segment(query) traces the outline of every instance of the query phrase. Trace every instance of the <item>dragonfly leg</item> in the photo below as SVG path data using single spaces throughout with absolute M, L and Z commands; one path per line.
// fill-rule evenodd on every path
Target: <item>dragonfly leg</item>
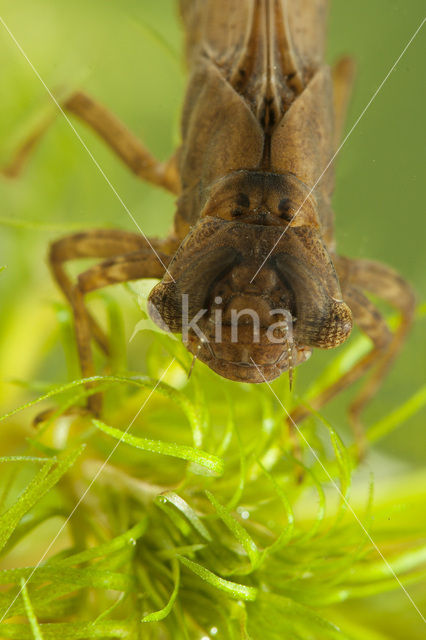
M 317 395 L 310 403 L 311 407 L 317 411 L 336 395 L 372 370 L 372 374 L 356 396 L 349 408 L 349 417 L 355 436 L 360 457 L 365 449 L 365 435 L 361 420 L 361 412 L 377 391 L 402 345 L 413 320 L 415 305 L 415 296 L 407 282 L 389 267 L 376 262 L 365 260 L 354 260 L 338 257 L 335 262 L 340 279 L 344 298 L 351 309 L 356 324 L 372 341 L 373 348 L 336 381 Z M 367 291 L 381 298 L 399 311 L 401 318 L 398 328 L 392 332 L 381 314 L 375 306 L 364 294 L 362 290 Z M 309 415 L 310 410 L 300 405 L 292 413 L 292 419 L 297 423 Z
M 95 375 L 91 343 L 92 337 L 107 354 L 108 352 L 108 340 L 103 331 L 87 309 L 85 303 L 85 295 L 89 292 L 109 285 L 147 277 L 162 277 L 166 266 L 170 260 L 170 256 L 158 249 L 154 252 L 141 235 L 121 231 L 97 229 L 75 234 L 56 241 L 51 246 L 49 258 L 54 276 L 73 308 L 76 339 L 83 378 Z M 72 283 L 64 268 L 64 263 L 79 258 L 109 258 L 103 262 L 90 268 L 78 276 L 76 283 Z M 89 397 L 88 403 L 91 411 L 100 412 L 101 400 L 99 393 Z M 154 240 L 152 245 L 158 244 Z
M 164 163 L 158 161 L 123 123 L 103 105 L 81 91 L 76 91 L 60 104 L 64 111 L 75 115 L 94 130 L 122 160 L 132 171 L 138 177 L 177 194 L 180 190 L 180 186 L 176 163 L 176 155 L 172 156 L 170 160 Z M 51 116 L 38 126 L 21 145 L 8 165 L 2 169 L 2 173 L 9 177 L 16 177 L 20 174 L 33 150 L 55 118 Z
M 399 274 L 389 267 L 378 262 L 367 260 L 350 260 L 340 258 L 341 262 L 345 262 L 346 277 L 343 281 L 343 291 L 347 281 L 349 287 L 362 289 L 385 301 L 399 312 L 400 316 L 399 324 L 395 331 L 391 333 L 388 327 L 389 338 L 379 337 L 380 328 L 370 329 L 366 332 L 375 345 L 379 345 L 379 352 L 374 363 L 375 369 L 370 377 L 352 402 L 349 409 L 351 421 L 354 426 L 361 427 L 360 416 L 367 403 L 373 398 L 399 352 L 403 344 L 414 319 L 416 300 L 415 295 L 411 287 Z M 373 334 L 374 330 L 376 334 L 374 341 Z M 361 323 L 360 328 L 364 330 Z
M 333 98 L 335 118 L 335 131 L 334 148 L 337 149 L 341 140 L 344 129 L 348 107 L 350 100 L 354 83 L 356 70 L 354 61 L 351 57 L 345 56 L 337 61 L 332 70 L 333 84 Z

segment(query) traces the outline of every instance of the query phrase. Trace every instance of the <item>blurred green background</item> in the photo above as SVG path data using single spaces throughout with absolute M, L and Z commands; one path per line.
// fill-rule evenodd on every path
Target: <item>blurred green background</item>
M 131 220 L 65 120 L 59 115 L 18 182 L 0 178 L 0 267 L 7 267 L 0 275 L 0 414 L 34 397 L 36 389 L 68 380 L 69 376 L 61 343 L 54 302 L 62 299 L 51 279 L 45 259 L 49 241 L 75 230 L 94 227 L 114 227 L 136 231 Z M 181 53 L 182 37 L 174 0 L 124 0 L 120 2 L 45 0 L 0 1 L 0 14 L 51 91 L 82 87 L 114 111 L 161 160 L 167 158 L 179 142 L 179 116 L 185 85 L 185 72 Z M 426 29 L 416 38 L 338 156 L 335 200 L 336 226 L 339 251 L 348 256 L 373 258 L 390 264 L 414 285 L 420 302 L 425 299 L 424 190 L 426 159 L 424 129 Z M 332 4 L 328 58 L 330 62 L 343 53 L 355 56 L 359 74 L 347 121 L 350 128 L 419 25 L 424 13 L 424 0 L 337 0 Z M 0 25 L 0 162 L 5 163 L 17 144 L 50 107 L 46 91 L 4 27 Z M 172 221 L 174 204 L 172 196 L 136 180 L 91 132 L 74 120 L 75 126 L 146 235 L 165 235 Z M 399 360 L 366 413 L 367 424 L 396 408 L 425 383 L 424 316 L 419 317 Z M 418 413 L 378 445 L 369 463 L 379 478 L 425 463 L 424 416 Z M 348 433 L 345 411 L 352 389 L 323 411 L 343 436 Z M 110 292 L 121 301 L 128 338 L 140 316 L 133 300 L 121 286 Z M 297 386 L 302 390 L 334 354 L 318 352 L 298 374 Z M 144 371 L 143 357 L 136 338 L 128 347 L 130 369 Z M 26 434 L 29 427 L 26 414 L 22 415 L 22 432 L 1 433 L 1 448 Z M 401 607 L 401 593 L 377 598 L 378 606 L 391 610 L 397 598 Z M 405 616 L 399 623 L 393 618 L 396 637 L 404 637 Z
M 181 53 L 182 36 L 174 0 L 125 0 L 119 2 L 46 0 L 2 0 L 0 14 L 49 88 L 54 91 L 82 87 L 110 107 L 162 160 L 168 157 L 179 142 L 179 116 L 185 84 L 185 71 Z M 46 252 L 49 241 L 76 229 L 105 226 L 136 230 L 131 220 L 63 117 L 59 116 L 38 148 L 20 181 L 0 180 L 0 266 L 7 265 L 0 277 L 0 353 L 1 383 L 0 402 L 10 407 L 25 398 L 25 392 L 7 379 L 60 381 L 66 378 L 63 354 L 55 338 L 56 320 L 51 301 L 61 299 L 46 266 Z M 374 258 L 389 263 L 414 285 L 420 300 L 424 300 L 425 251 L 421 241 L 424 224 L 424 170 L 426 162 L 424 127 L 426 35 L 423 30 L 416 38 L 338 156 L 335 200 L 336 226 L 339 251 L 344 255 Z M 355 4 L 338 0 L 332 3 L 329 35 L 329 62 L 345 52 L 355 56 L 359 73 L 347 124 L 350 128 L 421 22 L 424 9 L 423 0 L 359 0 Z M 46 90 L 2 25 L 0 29 L 0 160 L 4 163 L 23 136 L 51 107 Z M 170 195 L 136 180 L 90 131 L 73 120 L 79 132 L 147 236 L 165 234 L 171 223 L 175 203 Z M 399 360 L 366 414 L 369 422 L 407 399 L 424 381 L 425 355 L 421 339 L 422 323 L 419 319 Z M 424 419 L 419 413 L 379 446 L 402 460 L 421 463 L 426 455 L 419 445 Z M 330 353 L 318 353 L 298 375 L 301 388 L 329 361 Z M 331 405 L 325 413 L 345 431 L 344 409 L 351 391 Z M 124 295 L 123 305 L 129 304 L 128 330 L 138 317 Z M 129 356 L 136 359 L 135 368 L 144 369 L 132 345 Z

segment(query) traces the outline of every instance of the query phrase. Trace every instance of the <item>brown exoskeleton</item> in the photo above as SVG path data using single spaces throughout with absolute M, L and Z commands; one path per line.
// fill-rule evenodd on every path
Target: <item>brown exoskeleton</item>
M 201 316 L 196 328 L 190 324 L 184 332 L 188 349 L 217 373 L 229 379 L 250 382 L 269 381 L 306 360 L 313 348 L 334 349 L 348 338 L 354 321 L 373 343 L 371 351 L 311 403 L 316 409 L 375 366 L 375 372 L 350 409 L 355 423 L 364 404 L 373 395 L 402 342 L 413 318 L 414 296 L 408 284 L 388 267 L 371 261 L 346 259 L 335 253 L 331 199 L 333 188 L 333 159 L 341 131 L 353 76 L 352 61 L 343 58 L 332 70 L 323 62 L 328 0 L 180 0 L 180 8 L 187 35 L 186 51 L 190 74 L 182 120 L 182 145 L 168 163 L 160 164 L 112 114 L 90 97 L 77 91 L 62 104 L 62 108 L 92 126 L 138 177 L 169 190 L 178 196 L 173 232 L 166 240 L 146 239 L 143 235 L 111 230 L 89 230 L 62 239 L 51 245 L 50 258 L 53 273 L 72 306 L 83 376 L 94 375 L 91 347 L 92 338 L 108 353 L 108 339 L 85 306 L 84 294 L 111 284 L 149 277 L 163 278 L 148 297 L 153 320 L 177 333 L 184 331 L 183 320 Z M 399 310 L 403 319 L 393 334 L 365 292 L 376 294 Z M 102 258 L 106 261 L 83 272 L 73 284 L 63 268 L 66 261 L 83 257 Z M 18 173 L 29 152 L 42 133 L 41 129 L 26 143 L 6 171 L 10 174 Z M 92 409 L 99 409 L 99 396 L 90 398 Z M 258 318 L 258 333 L 254 335 L 253 318 Z M 302 409 L 293 414 L 300 419 L 307 413 Z M 239 330 L 237 336 L 232 329 L 236 318 Z M 215 331 L 220 318 L 220 340 Z

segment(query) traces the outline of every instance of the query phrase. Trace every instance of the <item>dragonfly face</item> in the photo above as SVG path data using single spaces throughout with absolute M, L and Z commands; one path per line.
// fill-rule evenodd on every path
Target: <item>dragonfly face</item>
M 185 239 L 169 267 L 169 273 L 152 291 L 149 300 L 150 315 L 162 328 L 181 333 L 188 350 L 221 375 L 232 380 L 255 382 L 271 380 L 308 359 L 313 347 L 328 348 L 335 347 L 346 339 L 352 328 L 351 313 L 341 298 L 337 277 L 320 235 L 319 226 L 303 223 L 315 216 L 311 201 L 307 203 L 294 226 L 283 226 L 279 203 L 286 202 L 286 217 L 290 207 L 297 207 L 297 193 L 291 193 L 292 177 L 284 190 L 271 180 L 262 175 L 263 189 L 252 176 L 242 184 L 240 174 L 222 183 L 212 190 L 200 220 Z M 238 216 L 231 216 L 237 206 Z
M 238 263 L 213 284 L 208 297 L 207 312 L 200 320 L 199 326 L 202 333 L 198 332 L 191 328 L 186 337 L 187 348 L 219 374 L 231 380 L 250 382 L 261 382 L 274 379 L 287 369 L 291 369 L 308 358 L 311 350 L 295 344 L 293 336 L 293 318 L 291 310 L 295 310 L 293 294 L 282 280 L 275 266 L 271 264 L 264 268 L 253 282 L 249 282 L 254 273 L 252 258 L 245 259 L 240 252 L 238 256 Z

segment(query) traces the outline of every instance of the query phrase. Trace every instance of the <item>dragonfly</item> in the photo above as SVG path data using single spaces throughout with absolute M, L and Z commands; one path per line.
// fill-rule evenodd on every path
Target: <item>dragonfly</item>
M 311 408 L 319 409 L 344 388 L 371 373 L 348 410 L 352 423 L 359 431 L 361 411 L 377 390 L 402 345 L 413 319 L 416 298 L 409 284 L 390 267 L 371 260 L 349 258 L 338 254 L 334 233 L 334 214 L 331 202 L 334 185 L 334 161 L 341 137 L 354 76 L 354 60 L 345 56 L 331 68 L 324 61 L 328 7 L 327 0 L 180 0 L 179 9 L 184 29 L 188 82 L 181 118 L 181 145 L 167 162 L 159 162 L 142 143 L 115 115 L 91 96 L 76 90 L 60 103 L 61 109 L 92 128 L 136 176 L 177 196 L 172 230 L 166 238 L 148 238 L 144 234 L 110 229 L 86 229 L 53 242 L 48 255 L 52 273 L 72 308 L 82 376 L 94 376 L 93 341 L 108 355 L 108 337 L 86 305 L 86 294 L 107 286 L 145 278 L 159 278 L 148 298 L 150 316 L 162 329 L 181 334 L 184 343 L 193 356 L 224 378 L 245 383 L 266 383 L 306 361 L 315 349 L 334 349 L 346 341 L 354 323 L 372 341 L 370 351 L 311 401 Z M 50 122 L 32 133 L 3 172 L 17 177 Z M 393 332 L 370 298 L 370 293 L 388 303 L 400 313 L 400 323 Z M 102 260 L 72 280 L 65 264 L 82 257 Z M 91 411 L 100 412 L 100 393 L 93 393 L 88 400 Z M 308 415 L 309 409 L 299 406 L 293 414 L 299 421 Z

